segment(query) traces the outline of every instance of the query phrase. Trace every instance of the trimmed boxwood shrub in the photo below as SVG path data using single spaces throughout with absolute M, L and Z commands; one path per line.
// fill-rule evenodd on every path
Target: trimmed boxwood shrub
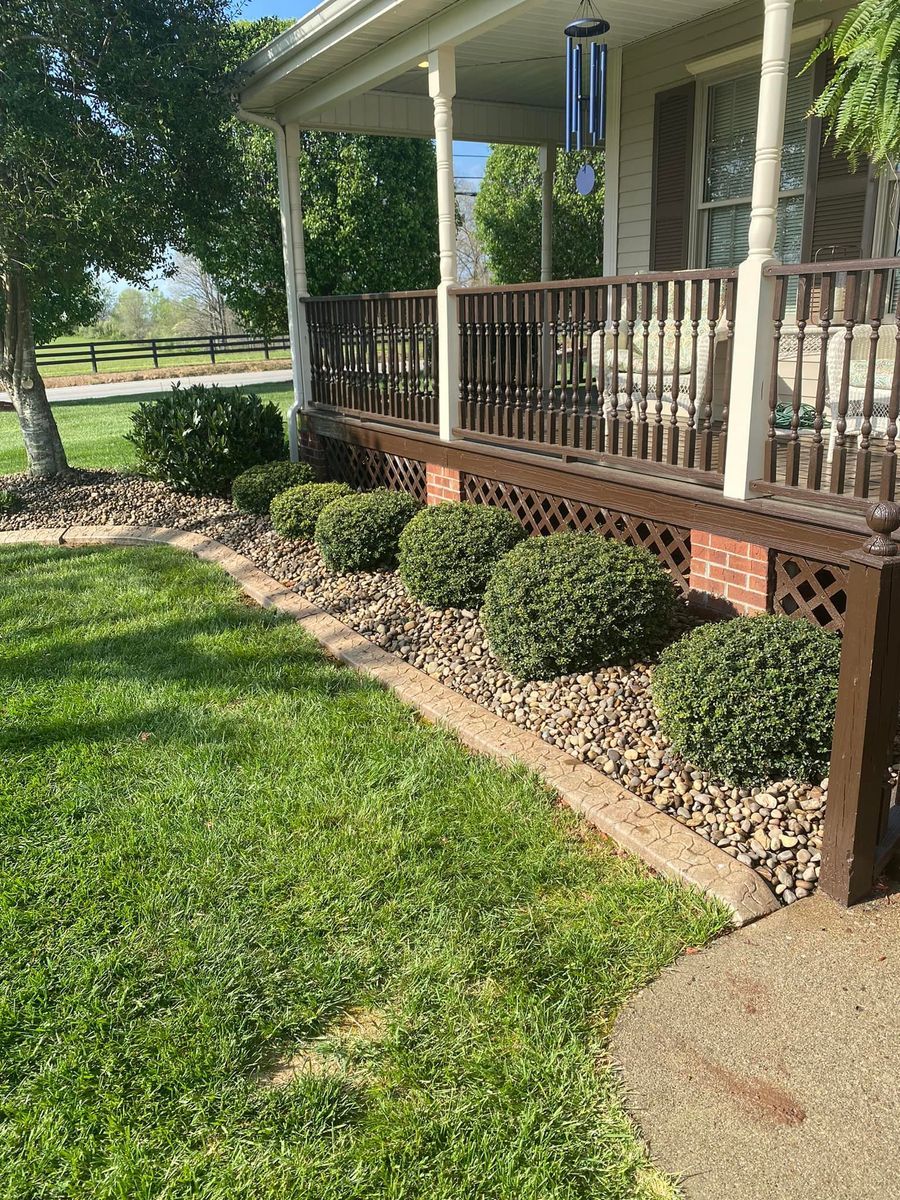
M 835 711 L 840 654 L 839 637 L 798 619 L 761 615 L 701 626 L 665 650 L 652 673 L 652 694 L 662 729 L 678 753 L 693 764 L 737 785 L 786 776 L 817 779 L 827 770 Z
M 498 560 L 524 538 L 525 532 L 513 515 L 507 511 L 489 506 L 458 502 L 450 502 L 425 508 L 414 517 L 402 532 L 399 545 L 399 573 L 412 596 L 435 608 L 478 608 L 492 571 Z
M 290 488 L 276 496 L 271 503 L 270 513 L 274 530 L 283 537 L 297 539 L 312 540 L 318 518 L 325 507 L 339 498 L 354 495 L 352 488 L 345 483 L 335 482 L 316 483 L 310 482 Z
M 508 671 L 523 679 L 544 679 L 580 671 L 589 671 L 606 664 L 627 662 L 655 651 L 669 633 L 676 597 L 675 584 L 650 552 L 590 533 L 560 532 L 544 538 L 530 538 L 517 546 L 498 562 L 486 590 L 481 619 L 492 649 Z
M 284 461 L 276 461 L 251 467 L 236 478 L 232 486 L 232 502 L 242 512 L 259 515 L 268 514 L 272 500 L 281 493 L 292 487 L 314 482 L 315 476 L 313 469 L 307 463 Z
M 176 490 L 193 494 L 229 496 L 233 480 L 250 467 L 277 459 L 285 450 L 284 424 L 278 408 L 272 402 L 263 402 L 257 394 L 236 388 L 223 389 L 215 385 L 194 384 L 184 388 L 177 382 L 167 395 L 141 403 L 132 416 L 132 432 L 124 436 L 137 448 L 139 468 L 145 475 L 164 481 Z
M 7 489 L 0 489 L 0 516 L 5 516 L 14 514 L 20 511 L 24 506 L 23 502 L 20 496 L 16 493 Z
M 422 506 L 408 493 L 379 489 L 372 492 L 347 496 L 334 501 L 323 510 L 316 523 L 315 540 L 328 567 L 339 572 L 352 572 L 396 567 L 399 539 L 404 528 Z

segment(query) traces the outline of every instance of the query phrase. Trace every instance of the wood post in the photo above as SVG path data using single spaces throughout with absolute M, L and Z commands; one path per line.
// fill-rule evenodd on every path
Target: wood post
M 849 905 L 864 898 L 871 891 L 880 861 L 887 849 L 889 799 L 885 781 L 900 709 L 900 554 L 890 535 L 900 527 L 900 505 L 884 502 L 871 506 L 866 517 L 873 534 L 860 552 L 849 553 L 850 572 L 822 854 L 820 889 L 840 904 Z

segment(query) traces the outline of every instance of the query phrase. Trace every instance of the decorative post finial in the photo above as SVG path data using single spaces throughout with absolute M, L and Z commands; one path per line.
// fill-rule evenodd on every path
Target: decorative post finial
M 892 557 L 898 555 L 898 546 L 891 536 L 900 526 L 900 505 L 890 501 L 879 501 L 868 508 L 866 515 L 866 521 L 873 534 L 864 544 L 863 548 L 866 553 L 878 557 Z

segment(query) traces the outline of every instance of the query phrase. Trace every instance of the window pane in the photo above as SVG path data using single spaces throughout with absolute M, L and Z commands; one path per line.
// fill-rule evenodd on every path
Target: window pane
M 749 204 L 739 204 L 732 206 L 708 210 L 706 265 L 711 268 L 723 268 L 736 267 L 748 254 L 748 237 L 751 208 Z M 775 254 L 782 262 L 793 263 L 800 261 L 803 220 L 803 197 L 783 198 L 779 203 L 778 230 L 776 238 Z
M 752 182 L 759 86 L 758 72 L 710 86 L 709 91 L 703 201 L 709 201 L 750 196 Z M 786 112 L 780 190 L 794 190 L 804 187 L 807 130 L 806 115 L 812 101 L 812 78 L 810 74 L 798 75 L 804 60 L 798 60 L 790 64 Z
M 750 195 L 755 144 L 756 115 L 758 100 L 758 76 L 746 76 L 712 86 L 709 92 L 704 200 L 709 201 Z
M 778 218 L 778 229 L 775 248 L 776 257 L 785 263 L 796 263 L 800 262 L 804 203 L 802 197 L 782 198 L 779 203 Z
M 808 73 L 798 77 L 802 61 L 791 63 L 788 86 L 782 159 L 780 191 L 803 189 L 805 178 L 807 123 L 807 113 L 812 103 L 812 75 Z

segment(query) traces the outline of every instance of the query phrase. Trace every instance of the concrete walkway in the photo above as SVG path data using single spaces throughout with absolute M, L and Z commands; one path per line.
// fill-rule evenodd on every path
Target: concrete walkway
M 58 387 L 47 387 L 50 403 L 158 393 L 168 391 L 175 382 L 182 378 L 185 383 L 217 384 L 224 387 L 233 386 L 251 387 L 288 381 L 292 378 L 290 368 L 236 373 L 213 373 L 201 375 L 180 376 L 176 373 L 169 377 L 86 385 Z M 6 393 L 0 391 L 0 400 L 7 399 Z
M 622 1072 L 632 1112 L 641 1125 L 656 1164 L 682 1178 L 684 1194 L 692 1200 L 880 1200 L 900 1195 L 900 1086 L 895 1058 L 900 1026 L 900 892 L 846 912 L 819 895 L 727 936 L 697 955 L 684 956 L 627 1006 L 614 1027 L 612 1054 Z

